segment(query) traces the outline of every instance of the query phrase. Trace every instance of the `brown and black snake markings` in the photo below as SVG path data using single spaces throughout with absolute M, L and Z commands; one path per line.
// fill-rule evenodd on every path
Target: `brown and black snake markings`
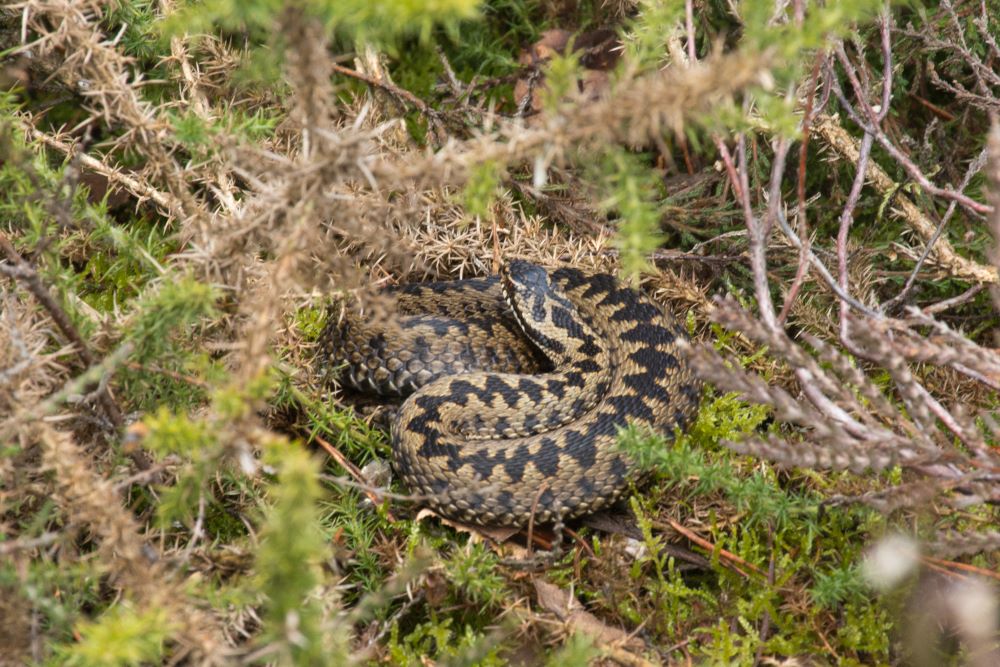
M 395 469 L 412 492 L 424 496 L 428 505 L 444 516 L 478 524 L 519 526 L 568 519 L 602 509 L 617 501 L 635 476 L 634 465 L 616 444 L 619 430 L 629 424 L 651 428 L 667 436 L 689 425 L 697 411 L 701 387 L 682 358 L 677 342 L 685 333 L 645 294 L 620 284 L 613 276 L 567 268 L 548 270 L 520 259 L 506 264 L 500 277 L 408 286 L 394 291 L 400 316 L 398 328 L 367 328 L 355 321 L 332 322 L 322 336 L 322 357 L 327 364 L 347 363 L 340 382 L 363 391 L 407 397 L 391 428 Z

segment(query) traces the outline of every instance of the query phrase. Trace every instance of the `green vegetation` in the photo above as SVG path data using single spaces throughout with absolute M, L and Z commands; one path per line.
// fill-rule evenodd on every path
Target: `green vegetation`
M 899 664 L 920 651 L 914 607 L 937 615 L 947 633 L 925 633 L 934 664 L 966 664 L 996 648 L 995 627 L 978 636 L 947 611 L 959 586 L 987 579 L 1000 568 L 996 481 L 981 472 L 996 469 L 996 315 L 988 277 L 996 257 L 988 225 L 1000 180 L 985 160 L 990 112 L 1000 104 L 998 22 L 974 6 L 894 4 L 852 0 L 822 4 L 696 0 L 688 26 L 685 2 L 670 0 L 547 2 L 532 0 L 227 0 L 72 2 L 0 10 L 0 624 L 0 661 L 32 665 L 256 664 L 531 665 L 646 664 Z M 368 474 L 392 454 L 380 417 L 317 378 L 313 356 L 330 299 L 371 299 L 373 317 L 385 316 L 372 286 L 479 275 L 512 256 L 615 270 L 675 311 L 701 346 L 698 368 L 709 382 L 697 421 L 682 435 L 623 430 L 620 442 L 645 474 L 620 516 L 569 525 L 558 553 L 543 553 L 556 537 L 547 526 L 505 537 L 421 516 L 403 484 Z M 896 585 L 876 593 L 864 563 L 871 544 L 894 532 L 922 541 L 924 549 Z M 781 215 L 850 295 L 859 329 L 846 345 L 838 295 L 815 270 L 798 272 L 804 256 L 778 221 Z M 858 150 L 882 173 L 850 197 L 858 168 Z M 868 118 L 864 98 L 885 141 L 864 139 Z M 942 233 L 928 261 L 917 261 L 938 224 Z M 555 604 L 536 583 L 554 584 L 566 597 Z M 880 107 L 884 71 L 890 72 L 888 109 Z

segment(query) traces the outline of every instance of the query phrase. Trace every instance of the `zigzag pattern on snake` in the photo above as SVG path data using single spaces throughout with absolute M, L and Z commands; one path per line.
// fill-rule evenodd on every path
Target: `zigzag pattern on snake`
M 633 464 L 617 445 L 617 432 L 628 424 L 650 428 L 670 437 L 676 428 L 685 429 L 696 414 L 701 390 L 677 344 L 685 332 L 644 293 L 622 285 L 611 275 L 564 268 L 549 270 L 520 259 L 506 264 L 500 277 L 413 285 L 393 290 L 399 314 L 397 326 L 369 327 L 356 320 L 331 321 L 321 338 L 321 358 L 329 367 L 341 363 L 340 383 L 365 391 L 390 396 L 407 396 L 392 425 L 393 466 L 406 484 L 439 514 L 470 523 L 517 526 L 569 519 L 605 508 L 619 499 L 635 475 Z

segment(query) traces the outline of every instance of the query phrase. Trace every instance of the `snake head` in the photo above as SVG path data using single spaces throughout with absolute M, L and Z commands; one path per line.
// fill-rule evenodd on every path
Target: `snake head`
M 508 297 L 515 298 L 519 295 L 523 297 L 525 291 L 536 293 L 547 290 L 549 285 L 549 276 L 545 268 L 525 260 L 515 259 L 505 263 L 501 269 L 500 275 L 505 293 Z
M 521 326 L 530 334 L 531 324 L 545 318 L 545 299 L 551 290 L 548 274 L 544 268 L 525 260 L 515 259 L 504 264 L 500 274 L 504 297 L 513 310 Z
M 545 268 L 524 260 L 511 260 L 502 268 L 500 276 L 504 297 L 511 308 L 516 320 L 528 338 L 552 361 L 561 360 L 569 351 L 566 346 L 568 334 L 579 334 L 569 321 L 573 320 L 575 308 L 568 300 L 560 288 L 553 284 L 549 273 Z

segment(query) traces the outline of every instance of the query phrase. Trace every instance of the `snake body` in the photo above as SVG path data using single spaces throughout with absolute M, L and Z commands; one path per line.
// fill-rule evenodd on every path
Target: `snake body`
M 323 357 L 347 363 L 340 380 L 346 385 L 387 395 L 407 395 L 391 428 L 394 466 L 405 483 L 441 515 L 471 523 L 514 526 L 564 520 L 596 511 L 617 501 L 634 477 L 634 465 L 616 443 L 619 430 L 629 424 L 649 428 L 668 436 L 688 426 L 696 412 L 701 390 L 678 347 L 684 331 L 645 294 L 620 284 L 612 275 L 565 268 L 550 270 L 516 259 L 506 265 L 500 277 L 413 286 L 396 291 L 400 325 L 392 329 L 332 322 L 322 336 Z
M 331 372 L 339 362 L 343 366 L 338 378 L 340 384 L 360 392 L 387 397 L 406 397 L 437 377 L 489 370 L 528 374 L 543 372 L 547 363 L 537 349 L 525 338 L 504 299 L 499 281 L 496 277 L 433 283 L 416 283 L 383 290 L 382 296 L 392 302 L 396 316 L 389 322 L 372 322 L 359 313 L 348 313 L 344 319 L 330 322 L 321 337 L 323 372 Z

